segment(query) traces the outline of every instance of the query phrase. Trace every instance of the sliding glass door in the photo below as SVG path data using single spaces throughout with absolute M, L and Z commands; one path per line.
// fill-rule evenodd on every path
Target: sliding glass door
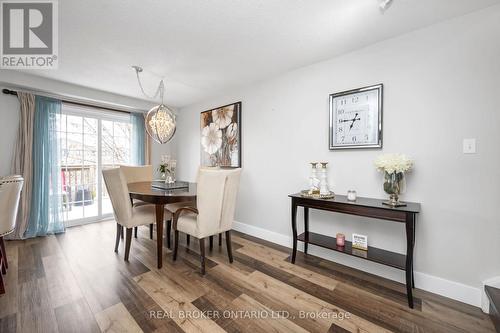
M 101 171 L 106 168 L 114 167 L 123 164 L 129 164 L 131 155 L 131 127 L 129 115 L 125 113 L 107 111 L 99 109 L 82 107 L 69 104 L 63 104 L 62 113 L 58 120 L 58 132 L 61 143 L 61 166 L 63 213 L 66 226 L 71 226 L 98 221 L 108 217 L 112 216 L 112 207 L 102 177 Z

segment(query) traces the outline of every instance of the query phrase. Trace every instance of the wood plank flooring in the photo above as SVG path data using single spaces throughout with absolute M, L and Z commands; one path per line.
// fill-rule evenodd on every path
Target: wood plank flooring
M 235 232 L 232 236 L 234 263 L 229 265 L 225 246 L 219 247 L 216 241 L 212 251 L 207 248 L 207 272 L 204 277 L 199 274 L 199 243 L 192 238 L 189 249 L 182 234 L 178 260 L 173 263 L 171 251 L 165 248 L 164 266 L 161 270 L 156 269 L 156 240 L 150 240 L 148 227 L 139 228 L 139 238 L 133 239 L 129 263 L 123 260 L 124 247 L 122 242 L 118 254 L 114 253 L 115 223 L 111 221 L 67 229 L 65 234 L 21 241 L 6 241 L 10 269 L 5 277 L 7 294 L 0 296 L 0 332 L 253 332 L 461 332 L 465 333 L 494 332 L 492 321 L 477 308 L 420 290 L 415 290 L 415 309 L 409 309 L 406 304 L 405 288 L 401 284 L 312 256 L 298 253 L 296 266 L 289 263 L 290 249 Z

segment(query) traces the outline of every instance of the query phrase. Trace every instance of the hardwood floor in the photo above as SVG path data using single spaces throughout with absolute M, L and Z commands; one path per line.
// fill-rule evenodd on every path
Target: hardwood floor
M 315 257 L 298 253 L 295 266 L 289 262 L 290 249 L 235 232 L 232 238 L 234 263 L 230 265 L 224 246 L 217 245 L 210 251 L 207 244 L 206 276 L 201 276 L 199 272 L 198 243 L 194 238 L 186 249 L 185 235 L 180 235 L 181 243 L 177 261 L 173 263 L 171 250 L 164 248 L 163 269 L 156 269 L 156 241 L 149 239 L 148 227 L 139 228 L 139 238 L 132 240 L 129 263 L 123 260 L 124 246 L 122 241 L 117 255 L 114 251 L 115 222 L 105 222 L 68 229 L 65 234 L 22 241 L 6 242 L 10 266 L 5 281 L 7 292 L 0 297 L 0 332 L 272 332 L 494 332 L 493 323 L 479 309 L 420 290 L 415 290 L 415 309 L 409 309 L 406 304 L 405 287 L 401 284 Z

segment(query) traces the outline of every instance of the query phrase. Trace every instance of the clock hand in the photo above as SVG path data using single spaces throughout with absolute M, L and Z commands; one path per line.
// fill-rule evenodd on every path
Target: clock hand
M 352 129 L 356 120 L 360 120 L 360 118 L 355 118 L 359 115 L 358 114 L 357 112 L 352 120 L 351 120 L 352 122 L 350 126 L 349 131 Z

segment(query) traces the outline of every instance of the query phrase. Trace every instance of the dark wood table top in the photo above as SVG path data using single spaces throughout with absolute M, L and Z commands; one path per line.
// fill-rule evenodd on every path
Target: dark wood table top
M 343 195 L 335 195 L 335 197 L 331 199 L 320 199 L 303 197 L 300 193 L 295 193 L 288 196 L 294 198 L 299 198 L 303 200 L 319 201 L 323 203 L 331 203 L 332 205 L 336 204 L 347 205 L 360 206 L 372 208 L 376 208 L 394 211 L 416 213 L 420 213 L 420 203 L 402 201 L 408 205 L 407 206 L 399 207 L 392 207 L 383 204 L 384 200 L 371 198 L 361 197 L 357 197 L 356 201 L 348 201 L 347 196 Z
M 140 200 L 146 202 L 156 204 L 165 204 L 189 201 L 195 200 L 196 196 L 196 183 L 189 183 L 189 187 L 180 189 L 166 190 L 161 189 L 152 187 L 152 182 L 138 182 L 134 183 L 128 184 L 128 187 L 131 198 Z

